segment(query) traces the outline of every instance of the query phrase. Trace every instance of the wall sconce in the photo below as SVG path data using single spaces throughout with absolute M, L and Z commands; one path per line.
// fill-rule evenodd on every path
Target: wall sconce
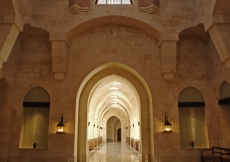
M 138 122 L 139 127 L 140 126 L 140 122 Z
M 164 128 L 165 126 L 164 133 L 172 133 L 172 128 L 171 130 L 172 125 L 168 120 L 168 114 L 166 111 L 165 116 L 165 121 Z
M 88 122 L 88 127 L 90 124 L 90 122 Z
M 63 123 L 63 116 L 62 112 L 60 116 L 61 118 L 59 124 L 57 124 L 57 129 L 56 134 L 64 134 L 64 127 L 65 125 Z

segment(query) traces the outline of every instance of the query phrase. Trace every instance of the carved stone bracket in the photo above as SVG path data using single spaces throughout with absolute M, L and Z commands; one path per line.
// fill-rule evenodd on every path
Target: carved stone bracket
M 139 0 L 139 10 L 142 12 L 146 12 L 150 14 L 154 14 L 158 12 L 159 12 L 159 0 Z
M 51 33 L 50 35 L 50 39 L 52 42 L 52 71 L 54 74 L 54 79 L 59 80 L 64 80 L 65 76 L 67 72 L 68 53 L 69 51 L 69 43 L 68 39 L 67 39 L 65 34 L 61 33 Z
M 79 14 L 81 12 L 88 12 L 89 10 L 89 0 L 69 0 L 69 11 L 75 14 Z
M 176 49 L 177 41 L 164 41 L 161 46 L 161 59 L 162 69 L 162 73 L 164 77 L 165 80 L 169 81 L 174 79 L 174 75 L 176 72 Z
M 230 28 L 228 24 L 227 25 L 223 24 L 212 24 L 210 28 L 208 30 L 209 33 L 216 49 L 222 62 L 224 62 L 226 66 L 226 68 L 230 69 L 230 49 L 229 44 L 230 38 L 228 36 L 230 33 Z
M 67 68 L 68 52 L 68 46 L 66 42 L 64 41 L 52 41 L 52 71 L 54 74 L 54 78 L 57 80 L 64 80 L 66 72 L 67 72 Z

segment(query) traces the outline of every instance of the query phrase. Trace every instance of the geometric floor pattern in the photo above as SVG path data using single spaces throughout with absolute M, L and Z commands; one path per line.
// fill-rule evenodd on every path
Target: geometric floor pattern
M 128 145 L 120 143 L 121 142 L 110 142 L 108 143 L 103 143 L 99 146 L 93 150 L 91 152 L 89 156 L 88 162 L 140 162 L 140 154 L 137 154 L 139 153 L 133 151 Z

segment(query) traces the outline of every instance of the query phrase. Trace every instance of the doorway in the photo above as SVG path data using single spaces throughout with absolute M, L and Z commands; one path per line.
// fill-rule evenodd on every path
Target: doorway
M 117 131 L 117 141 L 120 142 L 121 142 L 121 129 L 120 127 Z

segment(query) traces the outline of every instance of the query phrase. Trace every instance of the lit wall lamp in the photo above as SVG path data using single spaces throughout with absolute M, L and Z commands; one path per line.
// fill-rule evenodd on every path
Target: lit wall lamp
M 61 118 L 59 124 L 57 124 L 57 129 L 56 134 L 64 134 L 64 129 L 65 125 L 63 123 L 63 116 L 62 112 L 60 116 Z
M 168 114 L 166 111 L 165 116 L 165 121 L 164 128 L 165 126 L 164 133 L 172 133 L 172 128 L 171 130 L 172 125 L 168 120 Z

